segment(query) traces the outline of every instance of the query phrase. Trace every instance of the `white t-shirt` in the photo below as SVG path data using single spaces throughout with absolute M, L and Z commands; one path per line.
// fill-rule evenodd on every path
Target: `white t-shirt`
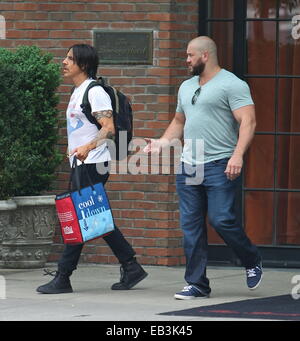
M 67 121 L 68 147 L 69 153 L 73 151 L 76 148 L 85 145 L 95 139 L 99 131 L 96 125 L 91 123 L 83 112 L 81 106 L 84 93 L 87 87 L 93 80 L 91 79 L 87 79 L 78 87 L 73 92 L 69 102 L 66 114 Z M 112 110 L 111 101 L 109 95 L 105 92 L 103 88 L 99 86 L 95 86 L 89 90 L 88 98 L 91 105 L 92 113 L 95 112 L 105 110 Z M 106 142 L 95 149 L 90 151 L 87 158 L 84 162 L 87 163 L 97 163 L 111 160 L 111 157 Z M 72 165 L 73 157 L 70 157 L 70 165 Z M 82 164 L 81 163 L 78 159 L 78 164 Z

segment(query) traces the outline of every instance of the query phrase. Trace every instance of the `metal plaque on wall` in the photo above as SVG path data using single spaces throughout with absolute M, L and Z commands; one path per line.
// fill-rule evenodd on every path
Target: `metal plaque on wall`
M 99 56 L 100 64 L 153 64 L 153 32 L 145 31 L 103 31 L 95 30 L 93 37 L 94 44 Z

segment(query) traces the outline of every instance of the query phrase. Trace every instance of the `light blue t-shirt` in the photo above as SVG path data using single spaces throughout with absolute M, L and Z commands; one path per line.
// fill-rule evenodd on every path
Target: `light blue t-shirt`
M 200 87 L 199 82 L 199 76 L 195 76 L 183 82 L 179 88 L 177 108 L 176 111 L 185 115 L 184 137 L 185 143 L 181 160 L 190 164 L 200 164 L 228 157 L 231 157 L 237 143 L 239 126 L 232 113 L 232 111 L 247 105 L 252 105 L 253 103 L 248 85 L 232 73 L 222 68 L 214 77 L 202 86 L 200 93 L 194 105 L 191 103 L 196 90 Z M 204 150 L 202 154 L 202 145 Z

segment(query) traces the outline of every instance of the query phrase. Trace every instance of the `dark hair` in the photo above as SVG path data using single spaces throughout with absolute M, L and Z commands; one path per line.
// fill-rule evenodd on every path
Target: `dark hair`
M 68 52 L 72 49 L 74 60 L 75 63 L 79 66 L 81 70 L 85 72 L 89 78 L 91 78 L 96 79 L 97 71 L 98 66 L 99 62 L 98 54 L 96 50 L 93 46 L 86 44 L 75 44 L 69 48 Z

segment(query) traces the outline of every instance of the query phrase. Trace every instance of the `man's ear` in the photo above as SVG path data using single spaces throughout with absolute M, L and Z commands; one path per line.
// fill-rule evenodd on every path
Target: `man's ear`
M 209 58 L 209 52 L 208 51 L 204 51 L 202 54 L 202 56 L 203 62 L 207 62 Z

